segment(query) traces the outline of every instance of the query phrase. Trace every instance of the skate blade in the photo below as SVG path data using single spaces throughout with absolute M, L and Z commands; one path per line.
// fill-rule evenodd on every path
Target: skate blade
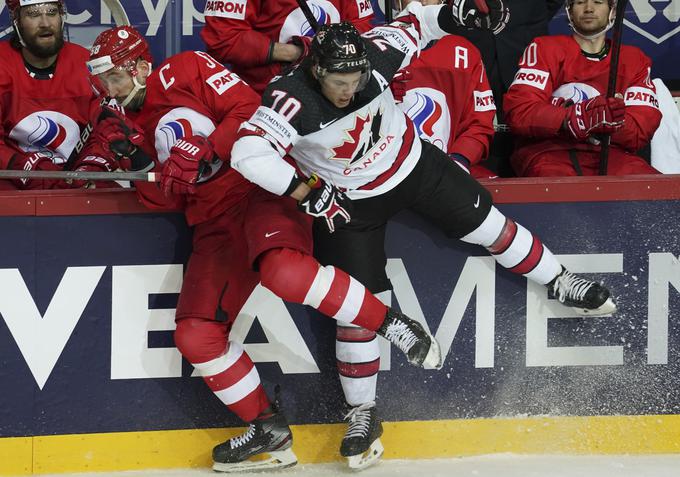
M 431 337 L 431 344 L 426 357 L 423 363 L 423 367 L 426 369 L 433 369 L 440 370 L 443 366 L 443 362 L 440 347 L 438 343 L 434 337 Z
M 381 439 L 376 439 L 367 451 L 361 454 L 347 457 L 349 468 L 353 471 L 360 471 L 377 463 L 384 453 L 384 448 L 380 440 Z
M 610 315 L 616 312 L 617 308 L 615 303 L 610 296 L 601 306 L 595 309 L 589 309 L 574 307 L 573 308 L 579 315 L 586 316 L 597 316 Z
M 267 459 L 254 461 L 248 460 L 236 463 L 222 463 L 214 462 L 212 469 L 217 472 L 227 473 L 246 472 L 253 472 L 275 470 L 284 469 L 296 465 L 298 461 L 296 456 L 291 448 L 280 451 L 273 451 L 268 453 L 270 457 Z

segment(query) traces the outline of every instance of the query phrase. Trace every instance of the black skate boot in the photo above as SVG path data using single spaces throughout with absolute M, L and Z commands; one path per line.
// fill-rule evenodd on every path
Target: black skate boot
M 279 408 L 278 399 L 272 405 L 272 411 L 250 423 L 248 430 L 243 434 L 218 445 L 213 450 L 213 470 L 227 473 L 279 469 L 294 466 L 297 462 L 297 458 L 292 450 L 293 438 L 285 417 Z M 269 459 L 252 461 L 248 458 L 269 454 Z
M 417 366 L 441 369 L 442 365 L 442 359 L 440 349 L 438 344 L 432 335 L 425 330 L 421 324 L 416 321 L 389 307 L 384 321 L 376 333 L 389 341 L 406 354 L 409 362 Z
M 377 463 L 384 451 L 380 438 L 383 432 L 381 421 L 377 416 L 375 402 L 369 402 L 353 408 L 344 418 L 349 421 L 348 428 L 342 441 L 340 452 L 342 456 L 347 458 L 349 467 L 353 470 L 358 471 Z
M 566 306 L 572 307 L 578 313 L 582 315 L 606 315 L 616 312 L 616 305 L 613 300 L 608 289 L 596 282 L 583 279 L 563 268 L 561 273 L 547 285 L 550 298 L 556 299 Z

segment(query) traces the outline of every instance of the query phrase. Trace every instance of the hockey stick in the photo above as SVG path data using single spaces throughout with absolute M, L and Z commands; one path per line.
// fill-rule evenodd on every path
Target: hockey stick
M 130 22 L 126 12 L 122 6 L 119 0 L 104 0 L 104 2 L 111 13 L 116 26 L 121 26 L 130 25 Z
M 106 181 L 134 181 L 159 182 L 161 174 L 153 172 L 131 172 L 123 171 L 105 172 L 83 171 L 35 171 L 13 170 L 0 170 L 0 179 L 60 179 Z
M 607 90 L 606 97 L 610 98 L 614 97 L 616 93 L 616 87 L 620 49 L 621 49 L 623 23 L 627 0 L 618 0 L 616 7 L 616 17 L 614 22 L 612 40 L 610 55 L 610 65 Z M 609 152 L 611 141 L 611 134 L 607 134 L 602 138 L 601 143 L 599 170 L 599 175 L 607 175 Z
M 384 0 L 384 8 L 385 24 L 389 24 L 392 23 L 393 19 L 393 15 L 392 0 Z
M 306 0 L 297 0 L 298 5 L 315 33 L 318 32 L 320 27 L 317 20 L 310 9 L 308 4 L 307 4 Z

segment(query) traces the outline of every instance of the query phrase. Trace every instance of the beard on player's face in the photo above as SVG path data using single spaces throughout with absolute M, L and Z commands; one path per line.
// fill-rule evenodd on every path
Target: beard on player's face
M 59 18 L 58 23 L 53 21 L 42 23 L 38 25 L 32 25 L 20 20 L 19 25 L 20 32 L 26 46 L 25 47 L 30 53 L 39 58 L 49 58 L 57 54 L 62 48 L 64 44 L 63 29 Z

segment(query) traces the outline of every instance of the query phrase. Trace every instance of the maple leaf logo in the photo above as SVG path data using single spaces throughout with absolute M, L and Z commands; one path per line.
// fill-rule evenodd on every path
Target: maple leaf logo
M 332 159 L 346 162 L 349 165 L 358 160 L 370 150 L 378 141 L 380 137 L 380 129 L 382 117 L 382 113 L 378 112 L 373 119 L 370 112 L 364 118 L 356 114 L 354 126 L 351 130 L 345 130 L 342 143 L 338 146 L 332 148 L 333 154 Z

